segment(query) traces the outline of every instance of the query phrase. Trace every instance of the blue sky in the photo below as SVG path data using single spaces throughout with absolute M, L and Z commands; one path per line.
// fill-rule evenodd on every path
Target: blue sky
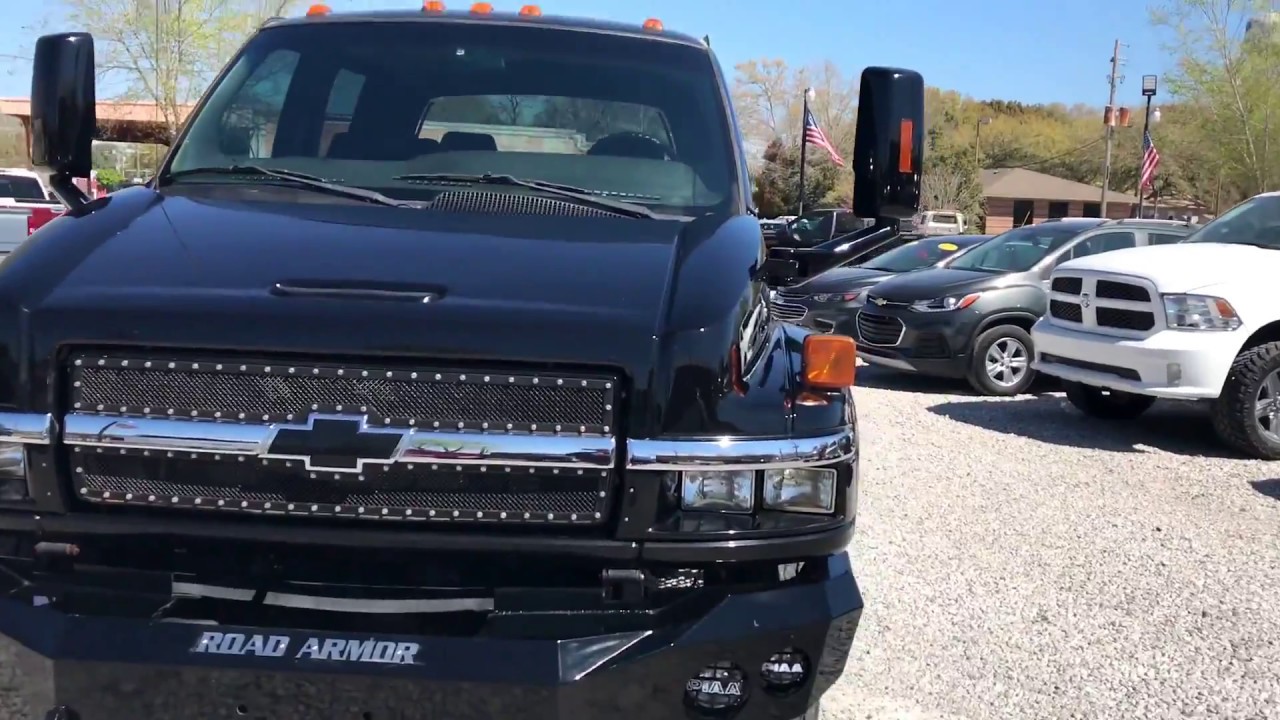
M 1118 100 L 1131 103 L 1139 98 L 1140 75 L 1163 72 L 1168 62 L 1158 34 L 1149 25 L 1145 0 L 969 0 L 898 0 L 894 3 L 854 0 L 542 0 L 546 13 L 593 16 L 638 23 L 649 17 L 659 17 L 668 27 L 699 36 L 710 34 L 717 55 L 729 71 L 737 61 L 773 56 L 800 65 L 831 59 L 852 75 L 872 64 L 904 66 L 923 72 L 927 83 L 983 99 L 996 98 L 1029 102 L 1106 103 L 1110 52 L 1117 37 L 1127 44 L 1121 54 L 1128 59 Z M 26 96 L 29 92 L 30 61 L 10 56 L 29 54 L 32 43 L 29 28 L 40 28 L 51 2 L 20 3 L 8 0 L 0 37 L 0 96 Z M 417 7 L 420 0 L 327 0 L 334 10 Z M 494 0 L 495 7 L 514 9 L 527 0 Z M 446 0 L 446 4 L 466 8 L 470 1 Z M 795 30 L 784 29 L 788 21 L 798 26 Z

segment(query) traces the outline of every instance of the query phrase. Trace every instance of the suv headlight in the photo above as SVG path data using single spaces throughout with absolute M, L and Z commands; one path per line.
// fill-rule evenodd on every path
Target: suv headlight
M 847 302 L 855 300 L 864 293 L 860 292 L 838 292 L 834 293 L 820 293 L 810 296 L 814 301 L 819 303 L 842 302 Z
M 0 502 L 24 501 L 30 498 L 26 473 L 26 448 L 22 443 L 0 442 Z
M 909 306 L 911 310 L 919 312 L 941 312 L 958 310 L 967 308 L 979 299 L 981 293 L 971 293 L 963 295 L 944 296 L 936 299 L 916 301 Z
M 1175 294 L 1162 296 L 1166 314 L 1166 323 L 1170 329 L 1186 330 L 1230 331 L 1241 327 L 1242 322 L 1232 305 L 1225 299 L 1213 296 Z
M 764 474 L 763 505 L 769 509 L 795 512 L 830 513 L 834 511 L 836 471 L 827 469 L 805 469 L 766 470 Z
M 688 510 L 732 512 L 750 512 L 753 508 L 755 492 L 755 472 L 750 470 L 740 471 L 697 471 L 681 473 L 681 505 Z

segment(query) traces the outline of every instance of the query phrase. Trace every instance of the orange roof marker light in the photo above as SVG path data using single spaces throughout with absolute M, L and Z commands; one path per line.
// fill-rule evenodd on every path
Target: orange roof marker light
M 330 14 L 332 10 L 329 5 L 321 4 L 314 4 L 308 9 L 306 14 L 308 17 L 313 16 L 318 16 Z
M 446 10 L 444 2 L 440 0 L 426 0 L 423 4 L 423 11 L 433 13 L 442 13 Z
M 647 31 L 658 32 L 662 32 L 664 28 L 662 22 L 655 18 L 648 18 L 643 24 L 643 29 Z
M 802 363 L 804 383 L 810 388 L 825 390 L 839 390 L 854 385 L 856 369 L 856 344 L 852 338 L 839 335 L 815 334 L 806 337 L 803 344 Z
M 471 7 L 470 12 L 474 14 L 491 14 L 493 11 L 493 6 L 487 2 L 476 2 Z
M 519 12 L 520 15 L 526 17 L 540 17 L 542 14 L 540 7 L 536 5 L 524 5 Z

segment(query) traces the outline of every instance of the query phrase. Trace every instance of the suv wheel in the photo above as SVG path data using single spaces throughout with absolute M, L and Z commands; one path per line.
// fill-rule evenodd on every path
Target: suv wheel
M 974 342 L 971 357 L 971 364 L 968 380 L 977 391 L 985 395 L 1000 396 L 1011 396 L 1025 392 L 1035 378 L 1035 373 L 1030 364 L 1033 352 L 1032 339 L 1026 331 L 1014 325 L 997 325 L 981 333 Z
M 1219 398 L 1214 401 L 1211 415 L 1215 430 L 1223 442 L 1237 450 L 1259 459 L 1280 460 L 1280 342 L 1273 342 L 1245 349 L 1236 357 Z
M 1143 395 L 1095 387 L 1076 382 L 1064 382 L 1066 397 L 1070 403 L 1087 416 L 1109 420 L 1129 420 L 1139 417 L 1154 404 L 1155 398 Z

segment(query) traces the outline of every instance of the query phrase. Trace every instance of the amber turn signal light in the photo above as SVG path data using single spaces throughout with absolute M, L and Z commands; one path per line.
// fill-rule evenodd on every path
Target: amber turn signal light
M 308 9 L 306 15 L 311 16 L 327 15 L 331 12 L 331 8 L 327 5 L 321 4 L 315 4 Z
M 441 0 L 426 0 L 423 5 L 423 9 L 425 12 L 436 13 L 442 13 L 446 10 L 444 2 Z
M 839 335 L 815 334 L 806 337 L 803 344 L 802 367 L 804 382 L 808 387 L 827 390 L 837 390 L 854 385 L 856 369 L 856 344 L 851 337 Z
M 535 5 L 525 5 L 520 9 L 519 14 L 525 17 L 540 17 L 542 14 L 540 7 Z
M 643 24 L 643 29 L 647 31 L 658 32 L 662 32 L 664 28 L 662 22 L 655 18 L 648 18 Z
M 470 12 L 474 14 L 491 14 L 493 11 L 493 6 L 487 2 L 476 2 L 471 7 Z

